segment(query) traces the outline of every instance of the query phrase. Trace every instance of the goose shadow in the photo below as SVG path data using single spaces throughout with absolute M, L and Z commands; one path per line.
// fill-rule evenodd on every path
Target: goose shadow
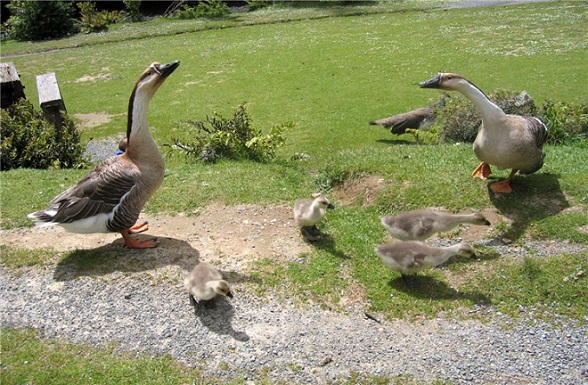
M 212 299 L 207 301 L 202 300 L 194 304 L 194 314 L 199 319 L 200 323 L 210 331 L 216 334 L 223 335 L 227 335 L 240 342 L 246 342 L 251 338 L 243 331 L 236 331 L 232 325 L 232 320 L 235 313 L 234 307 L 226 297 L 222 296 L 217 296 Z M 187 296 L 186 301 L 190 300 Z
M 323 232 L 319 230 L 320 237 L 317 241 L 311 242 L 304 238 L 305 242 L 316 248 L 324 251 L 328 253 L 341 259 L 350 259 L 350 257 L 341 251 L 337 249 L 335 240 L 332 236 Z
M 130 249 L 123 246 L 123 241 L 119 239 L 109 244 L 93 249 L 77 249 L 67 253 L 56 265 L 54 275 L 55 281 L 70 281 L 82 276 L 101 276 L 116 272 L 139 272 L 152 270 L 171 265 L 177 265 L 188 271 L 192 269 L 195 263 L 199 258 L 199 252 L 191 246 L 188 242 L 166 237 L 158 237 L 158 247 L 150 249 Z
M 443 282 L 429 276 L 416 274 L 407 276 L 406 280 L 400 276 L 389 281 L 388 285 L 392 288 L 398 291 L 403 292 L 416 298 L 431 300 L 465 300 L 473 304 L 486 305 L 491 303 L 490 298 L 478 292 L 458 291 Z
M 402 136 L 406 135 L 410 135 L 412 134 L 408 134 L 404 133 L 406 134 L 390 134 L 397 136 L 397 138 L 387 139 L 377 139 L 376 142 L 391 145 L 421 145 L 415 140 L 410 140 L 402 138 Z
M 510 194 L 495 193 L 490 189 L 488 183 L 488 192 L 490 200 L 503 216 L 511 221 L 510 224 L 500 237 L 514 241 L 518 239 L 523 235 L 530 224 L 550 216 L 554 216 L 570 206 L 561 189 L 559 182 L 558 175 L 546 173 L 525 176 L 517 174 L 511 181 L 512 191 Z

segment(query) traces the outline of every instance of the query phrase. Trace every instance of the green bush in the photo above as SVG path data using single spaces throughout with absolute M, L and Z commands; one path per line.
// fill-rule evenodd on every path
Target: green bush
M 265 135 L 253 127 L 251 120 L 245 108 L 245 104 L 241 104 L 233 114 L 232 119 L 226 119 L 220 114 L 215 112 L 212 118 L 208 117 L 203 121 L 184 120 L 177 123 L 173 130 L 193 133 L 193 137 L 187 141 L 183 141 L 177 138 L 172 138 L 172 144 L 165 144 L 173 150 L 183 152 L 187 157 L 206 162 L 214 162 L 221 158 L 236 159 L 246 159 L 263 162 L 275 158 L 275 150 L 286 141 L 282 134 L 285 129 L 292 126 L 291 123 L 277 125 L 271 128 L 269 134 Z
M 78 22 L 81 32 L 88 33 L 107 31 L 109 24 L 113 24 L 121 21 L 122 19 L 121 14 L 116 11 L 97 11 L 95 3 L 91 2 L 78 2 L 77 4 L 80 14 L 80 19 Z
M 0 130 L 1 141 L 0 148 L 0 154 L 1 170 L 8 170 L 14 168 L 35 168 L 46 169 L 50 167 L 61 168 L 79 167 L 84 165 L 83 153 L 85 148 L 80 144 L 80 134 L 71 120 L 64 113 L 62 129 L 58 129 L 44 117 L 43 112 L 35 110 L 32 104 L 24 98 L 7 109 L 1 109 L 1 118 L 2 124 Z
M 232 13 L 226 4 L 219 0 L 209 0 L 207 1 L 202 1 L 195 7 L 186 4 L 172 13 L 170 17 L 178 19 L 214 18 L 221 18 Z
M 474 142 L 481 122 L 481 117 L 473 104 L 465 97 L 458 93 L 453 93 L 451 97 L 445 100 L 445 106 L 436 109 L 437 113 L 437 120 L 436 125 L 440 125 L 440 141 L 444 142 L 448 140 L 459 142 Z M 521 92 L 515 91 L 500 90 L 488 95 L 489 99 L 502 108 L 505 113 L 532 116 L 537 116 L 536 107 L 534 101 L 525 91 Z
M 561 102 L 555 102 L 548 100 L 543 105 L 539 113 L 539 117 L 545 122 L 548 127 L 548 143 L 557 144 L 580 140 L 584 140 L 588 139 L 588 102 L 574 104 L 570 104 Z
M 30 1 L 16 0 L 6 4 L 12 14 L 6 22 L 6 27 L 9 32 L 10 38 L 22 41 L 33 41 L 60 38 L 77 32 L 77 26 L 74 17 L 75 10 L 72 2 L 66 1 Z
M 140 0 L 122 0 L 125 6 L 125 10 L 124 12 L 125 16 L 125 20 L 131 22 L 139 22 L 144 21 L 145 17 L 140 10 L 141 2 Z

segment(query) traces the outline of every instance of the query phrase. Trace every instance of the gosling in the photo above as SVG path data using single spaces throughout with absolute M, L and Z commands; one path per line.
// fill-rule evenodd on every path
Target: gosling
M 233 298 L 230 286 L 227 281 L 223 280 L 222 276 L 216 269 L 206 262 L 199 262 L 184 281 L 184 286 L 187 292 L 189 293 L 190 303 L 194 306 L 202 300 L 210 300 L 218 294 Z
M 295 223 L 300 229 L 302 234 L 310 241 L 315 241 L 319 238 L 310 233 L 310 230 L 318 231 L 316 225 L 324 218 L 327 209 L 333 209 L 334 207 L 329 201 L 328 199 L 319 194 L 314 194 L 314 199 L 297 199 L 295 202 L 293 211 Z
M 377 246 L 374 250 L 380 257 L 385 265 L 391 269 L 400 272 L 402 278 L 406 281 L 408 274 L 414 274 L 426 268 L 440 265 L 446 262 L 453 256 L 471 257 L 474 253 L 473 247 L 466 243 L 461 243 L 447 247 L 434 247 L 418 241 L 399 241 L 390 244 Z
M 491 224 L 482 214 L 478 213 L 464 215 L 462 214 L 454 214 L 429 210 L 414 210 L 394 216 L 382 216 L 381 221 L 384 227 L 395 237 L 401 240 L 424 240 L 438 232 L 446 232 L 463 223 L 488 226 Z

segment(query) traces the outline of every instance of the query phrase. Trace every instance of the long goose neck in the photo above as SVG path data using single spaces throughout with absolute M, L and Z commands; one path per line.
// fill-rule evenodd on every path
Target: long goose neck
M 479 88 L 469 81 L 462 81 L 456 89 L 469 99 L 476 107 L 482 116 L 482 120 L 485 121 L 499 119 L 505 116 L 505 114 L 500 107 L 491 101 Z
M 129 101 L 128 113 L 127 134 L 128 146 L 127 151 L 130 158 L 138 160 L 143 159 L 149 159 L 150 162 L 157 162 L 158 158 L 162 158 L 158 148 L 149 130 L 147 114 L 151 95 L 144 93 L 138 93 L 134 91 Z

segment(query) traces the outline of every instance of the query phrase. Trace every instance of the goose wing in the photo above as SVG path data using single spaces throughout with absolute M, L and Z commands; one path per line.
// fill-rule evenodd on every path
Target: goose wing
M 527 123 L 527 129 L 529 134 L 535 141 L 537 147 L 541 148 L 543 144 L 547 141 L 548 135 L 548 128 L 539 118 L 533 117 L 523 116 Z
M 52 200 L 48 209 L 42 211 L 50 218 L 45 218 L 45 221 L 61 223 L 69 223 L 99 214 L 112 212 L 126 194 L 130 192 L 136 183 L 136 177 L 139 172 L 130 162 L 124 160 L 122 156 L 107 159 L 84 177 L 78 184 L 58 195 Z M 36 215 L 39 219 L 44 220 L 40 216 Z
M 432 107 L 424 107 L 417 109 L 370 122 L 371 125 L 381 125 L 387 128 L 391 128 L 391 132 L 395 134 L 401 134 L 405 133 L 407 128 L 418 129 L 423 121 L 428 118 L 432 118 L 434 114 Z

